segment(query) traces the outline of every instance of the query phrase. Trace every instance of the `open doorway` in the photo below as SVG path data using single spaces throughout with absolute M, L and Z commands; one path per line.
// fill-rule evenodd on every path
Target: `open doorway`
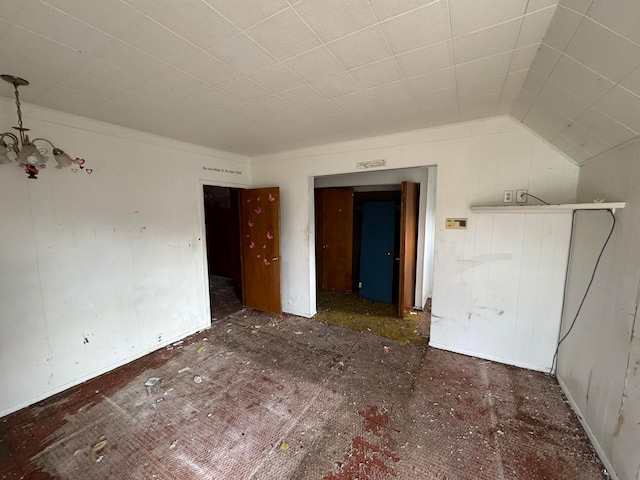
M 242 308 L 242 279 L 240 241 L 239 189 L 226 187 L 203 185 L 204 207 L 207 259 L 211 314 L 212 320 L 216 320 L 238 311 Z
M 315 178 L 315 184 L 317 319 L 405 341 L 416 341 L 416 329 L 421 339 L 428 338 L 435 225 L 435 167 L 420 167 L 407 169 L 379 172 L 367 172 Z M 431 202 L 427 209 L 427 198 Z

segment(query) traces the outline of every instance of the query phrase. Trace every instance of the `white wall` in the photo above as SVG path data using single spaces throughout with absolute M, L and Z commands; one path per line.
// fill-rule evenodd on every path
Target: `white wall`
M 613 201 L 626 201 L 626 207 L 616 211 L 616 228 L 602 259 L 597 275 L 573 330 L 562 345 L 559 353 L 558 378 L 610 471 L 622 480 L 637 480 L 640 476 L 640 352 L 640 325 L 637 320 L 640 295 L 640 191 L 640 146 L 637 142 L 624 148 L 620 148 L 590 162 L 580 169 L 577 201 L 590 202 L 597 198 Z M 568 279 L 563 331 L 567 330 L 588 283 L 595 260 L 610 229 L 611 219 L 607 212 L 579 212 L 576 218 L 573 246 Z
M 86 166 L 94 171 L 89 175 L 85 171 L 55 170 L 55 161 L 33 181 L 16 165 L 0 165 L 0 406 L 0 416 L 90 378 L 158 348 L 155 335 L 162 334 L 162 345 L 210 325 L 202 217 L 202 183 L 244 186 L 251 184 L 248 158 L 178 142 L 55 111 L 24 105 L 25 122 L 35 135 L 51 139 L 72 156 L 86 158 Z M 8 99 L 0 99 L 0 125 L 3 132 L 16 123 L 14 104 Z
M 437 164 L 436 237 L 431 340 L 440 346 L 488 358 L 495 358 L 499 342 L 514 340 L 513 335 L 504 333 L 515 329 L 518 305 L 509 301 L 509 309 L 505 308 L 505 300 L 497 295 L 489 297 L 484 305 L 478 305 L 472 293 L 472 280 L 478 271 L 473 261 L 486 237 L 468 206 L 476 204 L 501 204 L 504 189 L 524 188 L 552 203 L 574 202 L 578 168 L 536 136 L 509 117 L 498 117 L 454 125 L 334 144 L 252 158 L 252 175 L 257 186 L 279 185 L 282 194 L 281 215 L 283 286 L 283 307 L 285 311 L 311 317 L 315 312 L 315 290 L 313 237 L 313 177 L 358 172 L 356 164 L 363 161 L 385 159 L 388 170 Z M 444 230 L 445 217 L 469 217 L 469 230 Z M 500 357 L 501 361 L 523 365 L 515 349 L 511 349 L 510 357 Z M 523 273 L 518 264 L 514 263 L 507 267 L 508 275 L 518 277 Z M 544 288 L 536 292 L 536 299 L 543 300 L 548 293 Z M 497 313 L 484 319 L 479 319 L 488 311 Z M 523 245 L 527 239 L 520 237 L 518 244 Z

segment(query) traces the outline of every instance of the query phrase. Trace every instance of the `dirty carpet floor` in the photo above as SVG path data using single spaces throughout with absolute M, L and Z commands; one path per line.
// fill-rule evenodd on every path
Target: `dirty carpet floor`
M 603 468 L 554 380 L 542 374 L 385 338 L 293 316 L 276 317 L 245 310 L 215 322 L 211 328 L 169 348 L 165 348 L 43 402 L 0 419 L 0 478 L 5 479 L 307 479 L 333 480 L 416 479 L 450 480 L 541 479 L 603 479 Z M 148 397 L 144 383 L 151 377 L 162 378 Z

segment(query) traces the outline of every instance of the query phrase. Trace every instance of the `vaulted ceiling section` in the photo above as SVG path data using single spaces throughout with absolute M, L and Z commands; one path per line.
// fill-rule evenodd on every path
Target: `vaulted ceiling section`
M 636 0 L 464 0 L 99 0 L 6 0 L 0 12 L 0 72 L 25 78 L 32 83 L 20 91 L 23 101 L 193 143 L 249 155 L 452 123 L 503 114 L 511 114 L 579 163 L 638 136 L 640 129 L 640 5 Z M 2 85 L 0 94 L 12 97 L 12 86 Z

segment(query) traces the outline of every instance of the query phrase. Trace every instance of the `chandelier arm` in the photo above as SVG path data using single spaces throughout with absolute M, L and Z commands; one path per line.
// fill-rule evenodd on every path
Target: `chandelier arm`
M 41 141 L 47 142 L 52 148 L 57 150 L 57 148 L 52 142 L 47 139 L 43 138 L 36 138 L 30 141 L 35 144 L 35 142 L 40 140 Z
M 0 135 L 0 141 L 2 141 L 3 140 L 5 136 L 9 137 L 13 140 L 14 146 L 18 147 L 19 145 L 19 141 L 17 137 L 13 133 L 9 132 L 5 132 L 1 134 Z

